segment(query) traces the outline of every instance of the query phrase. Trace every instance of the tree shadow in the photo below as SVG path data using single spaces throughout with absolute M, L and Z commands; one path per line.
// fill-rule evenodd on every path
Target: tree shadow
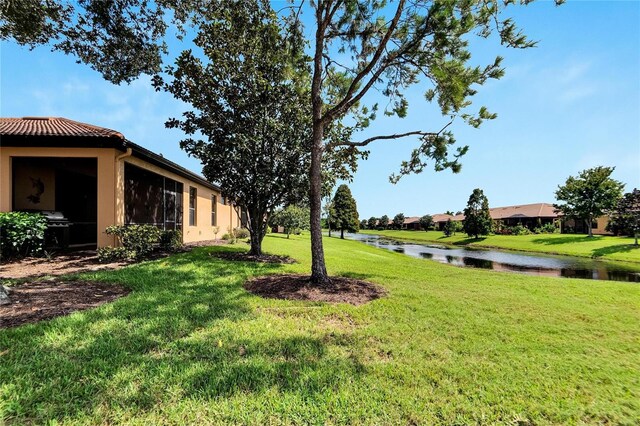
M 11 401 L 0 405 L 0 420 L 17 421 L 28 419 L 38 422 L 48 420 L 89 416 L 101 407 L 135 407 L 136 412 L 154 407 L 164 398 L 169 387 L 184 396 L 226 397 L 239 392 L 253 392 L 275 387 L 285 390 L 306 388 L 307 395 L 337 386 L 342 374 L 358 374 L 363 368 L 356 358 L 338 354 L 346 351 L 329 351 L 329 347 L 341 344 L 336 334 L 274 337 L 274 333 L 249 337 L 240 332 L 245 321 L 255 320 L 257 315 L 251 304 L 252 296 L 242 288 L 242 283 L 251 276 L 277 273 L 283 265 L 223 261 L 211 256 L 210 252 L 229 248 L 197 248 L 190 252 L 109 272 L 101 271 L 80 275 L 83 279 L 119 283 L 133 290 L 131 294 L 110 304 L 50 321 L 0 331 L 0 374 L 4 388 L 0 388 L 0 400 Z
M 577 243 L 581 243 L 585 242 L 594 241 L 598 238 L 597 236 L 591 237 L 587 235 L 578 235 L 574 236 L 568 236 L 560 238 L 558 237 L 541 237 L 533 239 L 530 241 L 536 244 L 551 245 L 573 244 Z
M 458 246 L 463 246 L 468 245 L 474 243 L 478 243 L 483 241 L 487 238 L 486 237 L 472 238 L 474 237 L 470 237 L 454 242 L 449 243 Z
M 623 253 L 630 252 L 635 250 L 640 252 L 640 246 L 636 246 L 632 244 L 621 244 L 617 245 L 599 248 L 592 251 L 592 257 L 601 257 L 618 253 Z

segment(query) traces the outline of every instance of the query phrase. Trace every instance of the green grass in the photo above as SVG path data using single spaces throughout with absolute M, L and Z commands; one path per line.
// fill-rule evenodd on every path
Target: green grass
M 389 230 L 383 231 L 363 230 L 362 233 L 381 235 L 400 240 L 418 242 L 424 242 L 494 248 L 512 250 L 597 258 L 608 260 L 631 262 L 640 262 L 640 247 L 634 245 L 634 239 L 629 237 L 599 236 L 588 237 L 587 235 L 571 234 L 536 234 L 516 236 L 494 235 L 477 238 L 470 238 L 462 232 L 446 238 L 442 231 L 405 231 Z
M 286 239 L 274 234 L 265 238 L 266 251 L 296 257 L 299 265 L 273 266 L 229 262 L 209 257 L 209 252 L 241 249 L 237 247 L 200 248 L 188 253 L 115 271 L 86 274 L 82 277 L 124 284 L 134 292 L 109 305 L 34 325 L 0 331 L 0 424 L 258 424 L 639 424 L 640 412 L 640 285 L 625 283 L 547 278 L 452 267 L 371 247 L 359 242 L 324 239 L 330 273 L 371 280 L 386 287 L 390 296 L 359 307 L 262 299 L 243 291 L 242 282 L 249 277 L 268 273 L 305 272 L 309 269 L 309 240 L 305 236 Z

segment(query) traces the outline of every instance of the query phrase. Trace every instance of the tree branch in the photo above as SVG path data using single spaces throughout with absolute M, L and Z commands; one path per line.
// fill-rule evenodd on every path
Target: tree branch
M 381 135 L 372 137 L 359 142 L 354 142 L 350 141 L 331 143 L 327 146 L 331 148 L 339 146 L 360 147 L 366 146 L 375 141 L 380 140 L 400 139 L 405 137 L 417 135 L 422 137 L 431 136 L 433 137 L 438 136 L 448 128 L 453 122 L 453 117 L 442 129 L 437 132 L 414 131 L 403 133 L 387 135 Z

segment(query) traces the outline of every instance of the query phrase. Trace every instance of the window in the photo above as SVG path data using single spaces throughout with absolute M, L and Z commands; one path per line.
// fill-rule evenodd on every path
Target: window
M 211 204 L 211 225 L 213 226 L 217 226 L 217 197 L 216 195 L 212 195 Z
M 197 189 L 193 187 L 189 187 L 189 225 L 192 226 L 196 226 L 196 219 Z
M 220 203 L 224 205 L 226 205 L 226 201 L 224 196 L 221 196 L 221 200 Z
M 183 184 L 144 169 L 125 163 L 125 224 L 147 224 L 156 226 L 161 229 L 182 229 Z

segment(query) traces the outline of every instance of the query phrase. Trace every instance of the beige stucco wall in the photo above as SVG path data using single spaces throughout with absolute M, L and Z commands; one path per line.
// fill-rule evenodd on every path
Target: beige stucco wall
M 596 228 L 592 228 L 592 233 L 598 235 L 605 235 L 610 234 L 606 229 L 609 219 L 609 217 L 605 215 L 600 217 L 594 220 L 598 223 Z
M 103 233 L 107 226 L 124 223 L 124 161 L 183 183 L 183 242 L 190 242 L 214 239 L 213 229 L 211 225 L 211 197 L 214 193 L 218 198 L 217 213 L 218 239 L 231 228 L 240 226 L 240 220 L 232 206 L 220 204 L 220 194 L 206 187 L 161 168 L 134 157 L 124 155 L 121 151 L 110 148 L 39 148 L 17 147 L 0 147 L 0 211 L 10 211 L 14 209 L 12 205 L 12 180 L 11 157 L 56 157 L 97 158 L 98 211 L 97 218 L 98 235 L 97 239 L 98 247 L 115 244 L 114 238 Z M 195 187 L 197 191 L 196 226 L 189 226 L 189 187 Z
M 115 159 L 121 152 L 111 148 L 45 148 L 23 147 L 0 147 L 0 211 L 13 211 L 12 200 L 12 180 L 11 157 L 44 157 L 97 158 L 97 189 L 98 195 L 97 208 L 98 246 L 114 245 L 114 237 L 106 235 L 103 231 L 106 227 L 114 223 L 116 207 Z
M 118 166 L 118 192 L 121 196 L 118 202 L 118 223 L 124 223 L 124 161 L 131 164 L 182 183 L 183 187 L 183 242 L 190 242 L 210 240 L 215 238 L 211 223 L 212 195 L 216 195 L 218 200 L 217 211 L 217 224 L 219 231 L 217 235 L 218 239 L 227 232 L 229 227 L 234 228 L 239 226 L 240 222 L 234 208 L 230 205 L 220 205 L 221 196 L 218 192 L 154 165 L 148 163 L 136 157 L 131 156 L 123 159 Z M 193 227 L 189 225 L 189 187 L 195 187 L 197 191 L 196 212 L 196 223 Z

